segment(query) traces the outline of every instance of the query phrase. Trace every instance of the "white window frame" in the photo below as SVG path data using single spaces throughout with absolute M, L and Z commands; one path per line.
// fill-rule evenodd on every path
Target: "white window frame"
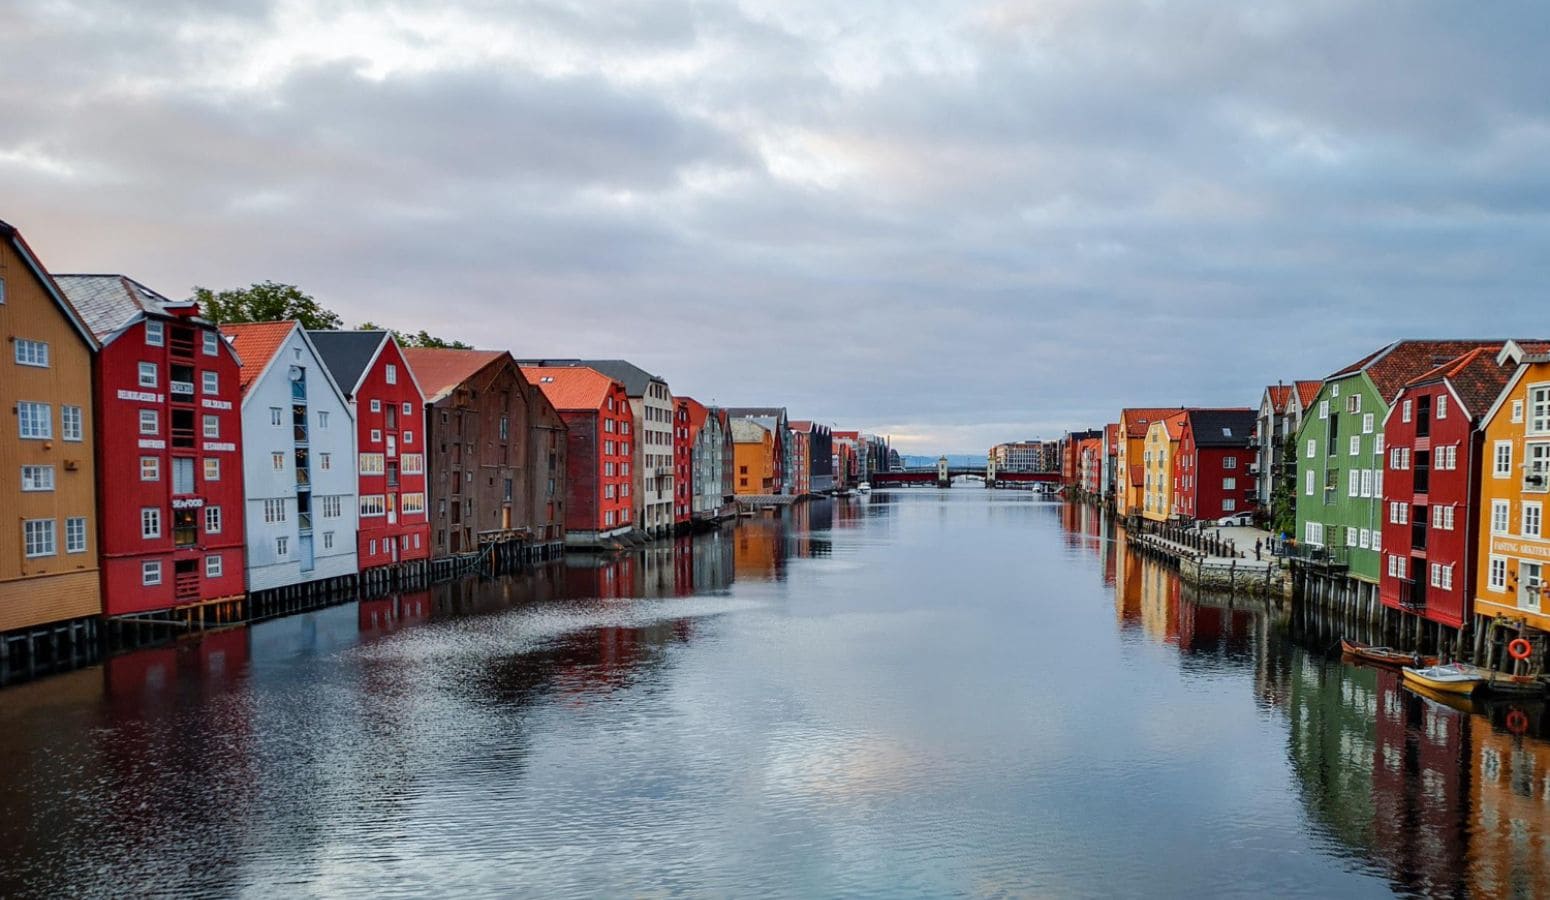
M 385 365 L 385 382 L 389 385 L 397 385 L 397 368 L 395 364 L 389 363 Z
M 83 407 L 75 405 L 61 405 L 61 436 L 64 441 L 71 442 L 80 442 L 84 440 L 84 414 Z
M 1507 586 L 1507 561 L 1506 557 L 1494 554 L 1489 557 L 1487 586 L 1490 591 L 1496 593 L 1505 593 Z
M 1507 479 L 1512 477 L 1513 440 L 1496 440 L 1493 445 L 1493 458 L 1494 462 L 1492 476 L 1496 479 Z
M 1510 534 L 1511 518 L 1511 501 L 1504 499 L 1492 499 L 1490 534 Z
M 163 535 L 162 522 L 162 510 L 158 507 L 141 507 L 141 516 L 142 540 L 160 539 Z
M 66 553 L 83 553 L 87 551 L 87 519 L 83 516 L 66 517 L 65 535 Z
M 215 440 L 219 439 L 220 435 L 220 419 L 218 415 L 210 414 L 204 414 L 202 420 L 202 433 L 204 438 Z
M 17 365 L 40 368 L 48 368 L 50 364 L 49 357 L 49 344 L 45 341 L 17 338 L 14 344 L 14 360 Z
M 220 481 L 221 477 L 221 471 L 220 460 L 217 458 L 206 457 L 203 461 L 201 477 L 207 483 Z
M 219 394 L 219 373 L 212 370 L 206 370 L 201 372 L 202 378 L 202 389 L 205 394 L 215 396 Z
M 24 440 L 51 440 L 53 436 L 52 405 L 48 403 L 29 401 L 17 401 L 18 437 Z
M 158 560 L 142 561 L 142 586 L 159 586 L 162 582 L 162 563 Z
M 29 493 L 34 492 L 52 492 L 56 489 L 55 474 L 55 467 L 51 465 L 24 465 L 20 467 L 21 477 L 21 491 Z
M 23 547 L 25 559 L 34 559 L 57 555 L 56 522 L 52 517 L 44 519 L 26 519 L 22 521 Z
M 143 435 L 155 435 L 160 433 L 159 422 L 159 411 L 152 409 L 141 409 L 139 412 L 139 433 Z
M 139 387 L 146 388 L 157 388 L 159 383 L 159 376 L 158 367 L 155 362 L 140 361 L 137 366 L 137 382 Z
M 204 529 L 206 534 L 221 534 L 223 526 L 222 506 L 212 505 L 204 507 Z
M 210 356 L 217 356 L 219 352 L 219 336 L 213 331 L 206 330 L 202 332 L 202 349 L 203 355 Z
M 159 320 L 147 319 L 144 328 L 145 346 L 160 347 L 165 346 L 165 327 L 163 322 Z
M 1348 455 L 1352 456 L 1356 456 L 1360 454 L 1360 435 L 1353 435 L 1349 438 L 1348 447 Z
M 1523 501 L 1520 517 L 1520 536 L 1537 538 L 1543 536 L 1543 507 L 1541 501 Z

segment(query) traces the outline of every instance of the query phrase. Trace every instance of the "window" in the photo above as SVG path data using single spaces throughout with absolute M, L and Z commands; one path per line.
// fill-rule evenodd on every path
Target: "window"
M 382 409 L 381 400 L 375 398 L 370 401 L 370 411 L 374 413 L 380 413 Z
M 319 411 L 317 414 L 318 427 L 321 429 L 327 429 L 329 426 L 329 412 L 325 411 Z
M 14 346 L 15 362 L 20 365 L 47 368 L 49 364 L 49 347 L 46 342 L 23 339 L 16 339 Z
M 1360 471 L 1360 496 L 1366 498 L 1370 498 L 1374 496 L 1373 489 L 1372 470 L 1364 469 Z
M 1511 440 L 1503 441 L 1494 442 L 1494 459 L 1493 478 L 1510 478 L 1512 471 L 1512 454 L 1513 446 Z
M 213 371 L 202 371 L 203 392 L 208 395 L 217 395 L 219 392 L 219 382 L 218 373 Z
M 142 563 L 142 586 L 156 586 L 162 584 L 162 567 L 160 561 L 146 561 Z
M 1435 418 L 1441 420 L 1447 418 L 1448 398 L 1446 395 L 1438 395 L 1436 402 Z
M 1492 501 L 1491 534 L 1508 534 L 1510 527 L 1510 501 L 1498 499 Z
M 148 387 L 153 388 L 157 386 L 158 380 L 157 368 L 154 362 L 140 362 L 138 365 L 138 385 L 141 387 Z
M 1318 408 L 1318 417 L 1321 419 L 1327 419 L 1329 414 L 1329 400 L 1325 400 L 1320 402 Z M 1336 386 L 1334 390 L 1338 391 L 1338 386 Z
M 1504 557 L 1492 556 L 1489 563 L 1488 588 L 1494 592 L 1505 592 L 1507 579 L 1507 562 Z
M 147 482 L 155 482 L 160 480 L 160 461 L 158 457 L 150 456 L 140 457 L 140 480 Z
M 1385 441 L 1384 435 L 1380 433 L 1374 437 L 1374 456 L 1381 458 L 1384 455 Z
M 1236 511 L 1236 500 L 1232 498 L 1223 499 L 1222 507 L 1223 511 L 1228 512 Z
M 323 549 L 332 549 L 334 544 L 334 532 L 330 531 L 328 532 L 324 532 L 322 536 L 322 543 Z
M 406 475 L 423 474 L 423 455 L 418 453 L 408 453 L 401 456 L 400 460 L 402 467 L 402 473 Z
M 401 511 L 405 514 L 418 514 L 424 512 L 424 493 L 407 493 L 402 495 L 401 500 Z
M 265 524 L 282 523 L 287 521 L 286 501 L 282 498 L 277 499 L 267 499 L 263 501 L 264 519 Z
M 1354 548 L 1358 546 L 1358 530 L 1347 526 L 1346 531 L 1346 546 Z
M 155 410 L 143 409 L 139 411 L 139 430 L 141 434 L 156 435 L 159 431 L 159 413 Z
M 332 457 L 332 452 L 324 452 L 319 454 L 319 467 L 321 471 L 330 471 L 332 467 L 331 461 Z
M 222 510 L 220 506 L 206 506 L 204 509 L 205 530 L 207 534 L 219 534 L 222 530 Z
M 23 520 L 24 550 L 26 558 L 33 558 L 55 555 L 56 551 L 55 534 L 55 523 L 53 519 Z
M 406 445 L 412 444 L 414 440 L 414 432 L 411 430 L 407 430 L 403 432 L 403 443 Z
M 274 471 L 284 471 L 285 455 L 283 452 L 272 452 L 271 457 L 272 467 Z
M 1511 406 L 1511 423 L 1519 423 L 1523 422 L 1524 410 L 1524 400 L 1513 400 Z
M 320 507 L 321 515 L 325 518 L 337 518 L 341 516 L 342 512 L 342 504 L 341 497 L 337 496 L 325 496 L 320 499 Z
M 1237 459 L 1233 456 L 1226 456 L 1223 461 L 1223 468 L 1230 470 L 1237 468 Z
M 288 546 L 289 548 L 288 536 L 280 536 L 276 538 L 276 555 L 279 559 L 288 557 Z
M 359 499 L 359 513 L 361 517 L 372 517 L 385 515 L 386 507 L 384 495 L 362 495 Z
M 283 422 L 282 407 L 270 407 L 270 420 L 272 426 L 281 426 Z
M 395 385 L 397 382 L 397 369 L 395 364 L 387 364 L 385 368 L 385 380 L 388 385 Z M 374 401 L 374 411 L 377 411 L 375 407 L 378 401 Z
M 1528 431 L 1535 433 L 1550 431 L 1550 385 L 1541 385 L 1530 388 L 1528 393 L 1529 405 L 1529 418 Z
M 218 439 L 220 435 L 220 431 L 219 416 L 208 414 L 203 416 L 203 436 L 208 439 Z
M 1437 563 L 1431 563 L 1429 567 L 1429 583 L 1431 587 L 1441 587 L 1441 565 Z
M 21 490 L 25 492 L 36 492 L 53 491 L 55 487 L 54 469 L 52 465 L 27 465 L 21 467 Z
M 17 405 L 19 437 L 23 439 L 52 439 L 52 410 L 50 404 L 44 403 L 21 401 Z
M 81 553 L 87 550 L 86 517 L 68 517 L 66 521 L 66 552 L 71 553 Z
M 147 320 L 144 329 L 146 345 L 159 347 L 164 345 L 164 323 L 156 320 Z
M 1358 455 L 1360 451 L 1360 435 L 1352 435 L 1349 440 L 1348 449 L 1349 455 L 1354 456 Z
M 154 539 L 161 537 L 161 510 L 157 508 L 142 508 L 141 512 L 142 522 L 142 539 Z
M 71 442 L 79 442 L 83 440 L 83 410 L 81 406 L 63 405 L 61 409 L 61 427 L 63 440 Z
M 218 578 L 222 576 L 223 570 L 223 562 L 220 554 L 210 555 L 205 557 L 205 578 Z
M 214 356 L 218 355 L 218 335 L 212 331 L 204 331 L 202 334 L 203 354 L 209 356 Z
M 1361 549 L 1369 549 L 1371 544 L 1371 529 L 1363 528 L 1359 530 L 1357 546 Z
M 377 539 L 370 539 L 368 547 L 368 555 L 375 556 L 377 552 Z
M 380 443 L 382 440 L 382 433 L 380 429 L 372 429 L 370 432 L 370 440 L 374 443 Z
M 1524 502 L 1522 512 L 1522 527 L 1521 534 L 1525 537 L 1542 537 L 1542 503 L 1537 502 Z
M 1225 477 L 1222 484 L 1224 490 L 1236 490 L 1236 479 L 1232 477 Z
M 407 417 L 413 414 L 412 411 L 412 404 L 409 402 L 404 402 L 401 407 L 403 415 Z
M 203 462 L 203 480 L 207 482 L 216 482 L 220 480 L 220 460 L 213 458 L 206 458 Z
M 1354 498 L 1359 496 L 1360 492 L 1360 470 L 1353 469 L 1348 471 L 1348 497 Z

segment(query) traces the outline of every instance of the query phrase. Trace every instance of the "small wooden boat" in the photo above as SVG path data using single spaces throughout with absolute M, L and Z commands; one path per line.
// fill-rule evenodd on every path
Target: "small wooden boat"
M 1481 713 L 1486 709 L 1480 698 L 1439 692 L 1412 681 L 1407 681 L 1403 684 L 1407 690 L 1429 702 L 1444 706 L 1463 713 L 1470 714 Z
M 1361 642 L 1341 639 L 1342 653 L 1364 661 L 1391 666 L 1409 666 L 1419 668 L 1436 666 L 1440 660 L 1435 656 L 1423 656 L 1417 653 L 1408 653 L 1387 647 L 1369 645 Z
M 1420 668 L 1404 667 L 1402 671 L 1405 684 L 1416 685 L 1441 693 L 1471 696 L 1485 684 L 1485 679 L 1477 674 L 1465 671 L 1457 664 L 1447 664 Z
M 1483 680 L 1482 690 L 1493 695 L 1536 696 L 1545 693 L 1545 683 L 1535 676 L 1517 675 L 1461 663 L 1457 663 L 1453 666 L 1465 673 L 1475 675 Z

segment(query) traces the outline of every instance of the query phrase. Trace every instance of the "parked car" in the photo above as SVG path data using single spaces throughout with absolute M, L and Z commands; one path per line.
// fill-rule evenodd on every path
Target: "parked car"
M 1235 526 L 1251 526 L 1254 522 L 1254 514 L 1250 512 L 1238 512 L 1218 519 L 1215 524 L 1218 526 L 1230 527 Z

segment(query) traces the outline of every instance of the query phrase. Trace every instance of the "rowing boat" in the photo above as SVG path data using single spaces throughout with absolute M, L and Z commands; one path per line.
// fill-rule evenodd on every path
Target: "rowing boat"
M 1485 678 L 1476 673 L 1466 671 L 1458 664 L 1447 664 L 1418 668 L 1405 666 L 1402 670 L 1404 683 L 1425 687 L 1435 692 L 1468 696 L 1474 694 L 1485 682 Z
M 1340 643 L 1343 653 L 1361 660 L 1379 664 L 1395 666 L 1428 667 L 1438 665 L 1439 659 L 1435 656 L 1423 656 L 1417 653 L 1408 653 L 1387 647 L 1370 645 L 1356 641 L 1342 639 Z

